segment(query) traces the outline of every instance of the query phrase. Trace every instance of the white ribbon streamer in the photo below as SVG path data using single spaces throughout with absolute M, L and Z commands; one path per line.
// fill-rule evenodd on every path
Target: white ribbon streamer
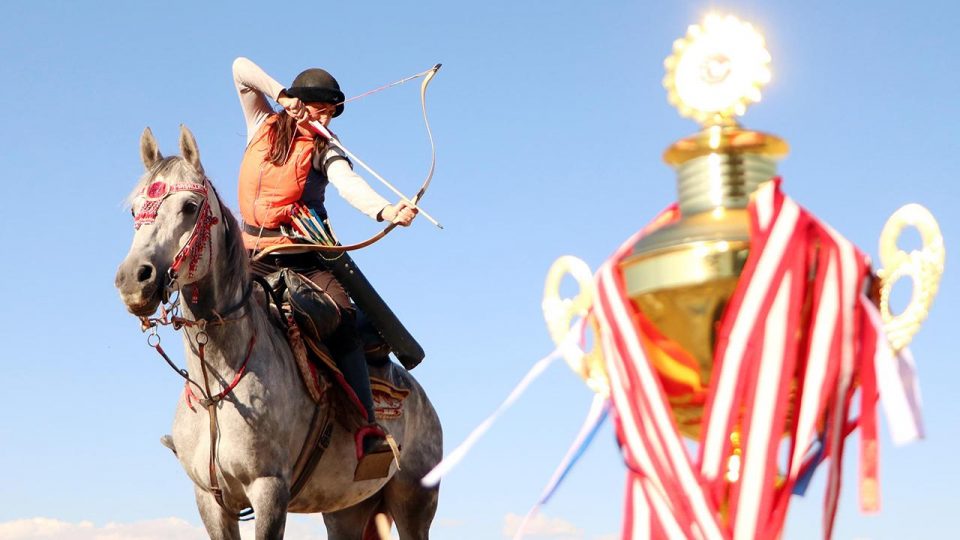
M 439 463 L 426 475 L 422 478 L 421 483 L 424 487 L 434 487 L 439 484 L 441 478 L 451 471 L 465 456 L 474 445 L 503 413 L 520 397 L 531 383 L 540 376 L 553 361 L 574 349 L 579 349 L 576 342 L 582 332 L 583 320 L 581 319 L 572 326 L 565 340 L 549 354 L 535 363 L 523 378 L 496 410 L 472 431 L 467 438 Z
M 904 445 L 924 438 L 924 430 L 922 418 L 922 404 L 916 368 L 912 354 L 908 348 L 904 348 L 895 355 L 883 331 L 883 324 L 879 312 L 874 304 L 868 300 L 861 298 L 861 303 L 868 313 L 872 322 L 877 329 L 878 339 L 875 357 L 875 367 L 879 394 L 889 426 L 891 437 L 895 445 Z

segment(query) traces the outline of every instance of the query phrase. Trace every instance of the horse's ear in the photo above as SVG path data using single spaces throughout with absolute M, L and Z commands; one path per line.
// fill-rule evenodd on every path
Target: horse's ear
M 147 127 L 142 134 L 140 142 L 140 148 L 141 158 L 146 169 L 150 170 L 155 163 L 162 159 L 157 143 L 152 133 L 151 129 Z
M 199 173 L 203 174 L 203 168 L 200 162 L 199 152 L 196 141 L 193 135 L 185 125 L 181 124 L 180 129 L 180 138 L 179 143 L 181 156 L 196 169 Z

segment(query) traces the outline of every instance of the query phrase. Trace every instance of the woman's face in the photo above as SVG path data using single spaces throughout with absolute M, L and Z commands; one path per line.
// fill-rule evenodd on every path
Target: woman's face
M 336 110 L 335 105 L 327 103 L 315 102 L 309 102 L 305 104 L 308 120 L 320 122 L 324 127 L 328 126 L 334 115 Z

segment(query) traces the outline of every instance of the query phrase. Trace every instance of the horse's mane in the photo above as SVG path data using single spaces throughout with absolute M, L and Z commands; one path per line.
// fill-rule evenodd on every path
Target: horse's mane
M 246 282 L 250 274 L 248 254 L 243 242 L 239 224 L 232 212 L 223 203 L 213 183 L 208 181 L 220 206 L 220 211 L 224 224 L 224 258 L 223 265 L 231 290 L 240 289 Z
M 225 290 L 239 290 L 244 286 L 249 275 L 249 265 L 248 256 L 243 243 L 238 222 L 231 211 L 224 204 L 211 180 L 179 156 L 169 156 L 159 160 L 146 171 L 126 200 L 127 205 L 131 207 L 142 192 L 156 177 L 161 175 L 200 185 L 206 180 L 219 204 L 224 226 L 224 250 L 220 261 Z

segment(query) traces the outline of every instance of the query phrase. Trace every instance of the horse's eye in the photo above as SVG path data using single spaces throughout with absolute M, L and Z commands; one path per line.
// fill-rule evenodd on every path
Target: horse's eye
M 198 204 L 192 201 L 188 201 L 184 203 L 181 211 L 185 214 L 191 214 L 195 213 L 198 209 Z

